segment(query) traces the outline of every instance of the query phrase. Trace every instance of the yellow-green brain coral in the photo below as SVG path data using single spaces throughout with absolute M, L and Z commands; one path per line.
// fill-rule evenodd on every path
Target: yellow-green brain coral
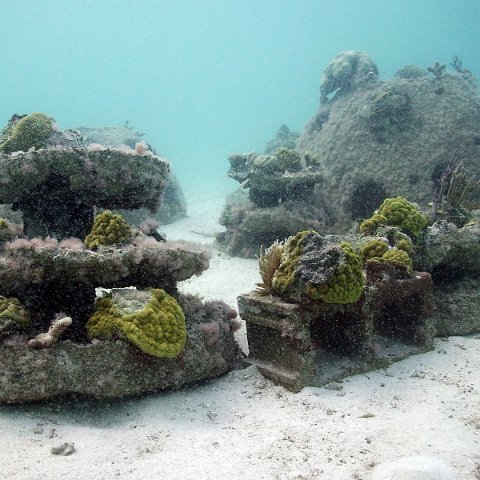
M 110 295 L 96 301 L 96 310 L 87 323 L 87 330 L 90 338 L 111 339 L 114 331 L 118 332 L 132 343 L 146 353 L 158 357 L 176 357 L 184 350 L 186 339 L 186 330 L 184 313 L 176 300 L 161 289 L 149 289 L 150 297 L 146 304 L 142 304 L 138 310 L 125 309 L 121 301 L 117 302 Z
M 296 233 L 286 241 L 280 266 L 273 276 L 272 285 L 274 290 L 286 297 L 297 301 L 304 294 L 312 299 L 326 302 L 343 304 L 357 301 L 362 293 L 364 285 L 364 279 L 361 260 L 348 243 L 336 244 L 330 242 L 313 230 Z
M 383 254 L 387 252 L 389 248 L 388 244 L 384 241 L 377 238 L 370 241 L 361 247 L 360 255 L 363 263 L 367 261 L 372 258 L 378 257 L 382 257 Z
M 20 326 L 25 327 L 29 326 L 31 322 L 30 316 L 28 312 L 19 301 L 18 299 L 14 298 L 7 298 L 0 295 L 0 331 L 3 324 L 16 324 Z
M 0 151 L 7 153 L 11 153 L 17 151 L 27 151 L 31 148 L 39 148 L 44 147 L 47 139 L 53 131 L 53 122 L 51 118 L 41 113 L 33 113 L 22 118 L 12 125 L 5 133 L 6 138 L 0 145 Z
M 426 216 L 420 212 L 416 206 L 409 202 L 403 197 L 399 196 L 399 197 L 385 199 L 377 213 L 386 217 L 388 225 L 398 227 L 406 233 L 418 236 L 421 232 L 428 224 L 428 220 Z
M 363 221 L 360 225 L 360 229 L 361 233 L 368 234 L 374 234 L 378 226 L 383 225 L 387 225 L 387 218 L 383 215 L 376 213 L 371 217 Z
M 406 267 L 408 273 L 413 273 L 413 262 L 411 258 L 406 251 L 396 248 L 392 248 L 385 253 L 382 257 L 382 259 L 393 264 L 401 266 Z
M 395 247 L 406 252 L 410 255 L 412 252 L 413 247 L 412 243 L 410 239 L 403 238 L 399 240 L 395 243 Z
M 317 300 L 321 300 L 327 303 L 334 303 L 343 304 L 356 302 L 360 297 L 364 288 L 364 278 L 363 274 L 362 263 L 359 257 L 347 242 L 343 242 L 340 246 L 344 255 L 343 259 L 336 269 L 334 274 L 325 284 L 317 285 L 307 284 L 307 293 L 310 298 Z
M 272 288 L 278 292 L 285 293 L 295 280 L 294 271 L 300 259 L 301 254 L 303 250 L 302 243 L 305 238 L 310 234 L 316 234 L 316 232 L 312 230 L 300 231 L 295 235 L 288 238 L 285 243 L 282 254 L 280 266 L 274 274 L 272 280 Z
M 109 246 L 128 242 L 132 234 L 131 228 L 120 214 L 113 214 L 108 210 L 105 211 L 97 215 L 94 222 L 91 233 L 86 237 L 84 243 L 88 248 L 93 249 L 103 246 Z

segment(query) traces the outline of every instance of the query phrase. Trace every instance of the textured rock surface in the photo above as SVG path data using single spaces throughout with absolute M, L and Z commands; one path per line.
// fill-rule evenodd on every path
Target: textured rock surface
M 480 316 L 479 312 L 480 300 L 480 278 L 463 278 L 453 282 L 436 285 L 434 291 L 436 309 L 435 314 L 435 323 L 438 336 L 463 335 L 480 332 Z
M 233 338 L 233 331 L 236 327 L 230 309 L 219 302 L 213 306 L 204 306 L 197 300 L 183 298 L 182 304 L 185 310 L 187 323 L 187 344 L 182 356 L 172 359 L 161 359 L 146 354 L 123 340 L 88 343 L 61 342 L 48 349 L 34 350 L 26 346 L 26 338 L 22 336 L 12 337 L 0 345 L 0 403 L 17 403 L 40 400 L 71 394 L 79 394 L 102 398 L 120 397 L 177 388 L 183 385 L 218 376 L 240 366 L 242 362 L 238 347 Z
M 474 275 L 480 273 L 480 221 L 476 220 L 460 228 L 456 227 L 453 223 L 449 223 L 445 221 L 439 221 L 428 227 L 424 241 L 425 245 L 422 249 L 418 264 L 420 268 L 431 272 L 435 277 L 444 278 L 449 278 L 457 276 Z
M 13 204 L 14 209 L 22 210 L 25 230 L 28 236 L 55 236 L 62 239 L 71 236 L 85 236 L 93 222 L 93 207 L 124 208 L 133 208 L 146 207 L 153 211 L 157 210 L 163 192 L 168 182 L 170 164 L 151 153 L 139 155 L 134 151 L 126 151 L 104 148 L 93 151 L 85 148 L 56 147 L 47 149 L 34 150 L 9 154 L 0 154 L 0 175 L 4 181 L 0 194 L 0 203 Z
M 143 143 L 144 132 L 140 132 L 129 126 L 128 122 L 122 127 L 102 127 L 96 128 L 78 127 L 77 130 L 81 133 L 84 146 L 95 143 L 111 147 L 120 147 L 124 145 L 134 149 L 138 143 Z M 181 186 L 176 177 L 172 172 L 162 198 L 160 207 L 154 216 L 161 224 L 168 224 L 186 215 L 186 203 Z M 143 208 L 132 211 L 120 209 L 120 213 L 132 224 L 138 225 L 147 218 L 152 216 L 152 213 Z M 150 146 L 145 144 L 145 148 L 154 151 Z
M 339 232 L 349 227 L 353 219 L 368 217 L 378 205 L 378 198 L 400 195 L 425 207 L 432 199 L 433 184 L 457 147 L 465 152 L 464 166 L 473 174 L 480 176 L 480 165 L 477 160 L 480 154 L 480 98 L 474 79 L 469 75 L 454 73 L 437 78 L 432 75 L 406 79 L 396 77 L 385 82 L 370 82 L 362 88 L 340 92 L 321 108 L 298 141 L 298 149 L 302 152 L 309 151 L 317 156 L 324 179 L 322 188 L 328 201 L 328 206 L 334 213 L 334 222 L 328 228 Z
M 385 198 L 401 196 L 425 209 L 432 200 L 435 183 L 457 148 L 464 153 L 463 162 L 470 175 L 480 176 L 480 96 L 475 79 L 469 73 L 435 73 L 409 66 L 390 80 L 380 82 L 376 75 L 376 67 L 365 60 L 365 67 L 357 71 L 353 59 L 364 52 L 344 52 L 326 68 L 322 82 L 322 104 L 297 141 L 296 151 L 315 160 L 310 169 L 310 176 L 318 175 L 312 192 L 304 198 L 287 193 L 300 190 L 286 185 L 282 187 L 286 193 L 277 205 L 259 205 L 251 195 L 252 204 L 244 203 L 240 210 L 236 201 L 228 202 L 222 222 L 227 231 L 219 237 L 219 243 L 235 255 L 254 256 L 261 245 L 297 233 L 290 231 L 283 209 L 287 209 L 291 217 L 304 228 L 313 228 L 322 233 L 346 233 L 356 221 L 369 217 Z M 279 230 L 276 222 L 264 222 L 266 215 L 279 219 L 287 226 Z M 475 206 L 480 200 L 480 192 L 468 199 Z M 263 177 L 258 183 L 268 185 Z M 257 235 L 257 230 L 263 230 L 262 236 Z M 247 226 L 244 221 L 247 216 L 250 220 Z M 246 168 L 245 179 L 250 175 Z
M 198 275 L 208 268 L 208 256 L 205 251 L 189 244 L 175 244 L 151 242 L 150 247 L 129 245 L 122 248 L 110 248 L 97 251 L 85 250 L 73 250 L 57 247 L 52 248 L 40 247 L 9 249 L 0 257 L 0 295 L 18 298 L 34 316 L 34 323 L 43 328 L 49 323 L 55 314 L 62 311 L 74 319 L 74 324 L 83 324 L 92 311 L 96 287 L 109 288 L 135 286 L 139 288 L 162 288 L 171 293 L 176 292 L 176 282 L 185 280 L 194 275 Z M 70 334 L 75 335 L 74 329 Z

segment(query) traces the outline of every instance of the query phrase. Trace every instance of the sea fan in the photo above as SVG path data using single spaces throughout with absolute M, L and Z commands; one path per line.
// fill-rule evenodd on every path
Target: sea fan
M 276 240 L 269 248 L 265 249 L 261 246 L 259 261 L 259 268 L 262 281 L 261 283 L 257 283 L 257 287 L 256 292 L 261 295 L 269 295 L 273 292 L 272 281 L 274 274 L 281 264 L 282 255 L 284 250 L 284 241 L 280 241 Z

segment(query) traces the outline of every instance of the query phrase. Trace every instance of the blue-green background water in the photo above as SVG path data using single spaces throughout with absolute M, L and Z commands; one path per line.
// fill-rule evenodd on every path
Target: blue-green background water
M 186 193 L 208 188 L 214 190 L 226 185 L 229 153 L 254 150 L 261 151 L 282 123 L 299 132 L 318 109 L 320 79 L 323 70 L 337 52 L 350 49 L 366 50 L 378 65 L 382 78 L 388 78 L 402 65 L 411 63 L 426 67 L 437 59 L 448 64 L 456 54 L 477 77 L 480 73 L 480 0 L 179 0 L 0 0 L 1 11 L 0 46 L 1 69 L 0 80 L 0 124 L 5 124 L 13 113 L 43 112 L 55 118 L 61 127 L 122 125 L 126 119 L 136 128 L 147 132 L 146 140 L 171 161 Z

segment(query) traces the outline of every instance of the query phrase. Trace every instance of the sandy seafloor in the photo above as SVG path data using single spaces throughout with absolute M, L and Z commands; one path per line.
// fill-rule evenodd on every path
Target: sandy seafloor
M 409 358 L 386 369 L 345 379 L 338 389 L 308 388 L 293 394 L 263 378 L 253 366 L 205 383 L 177 391 L 118 401 L 100 402 L 48 403 L 20 406 L 0 407 L 0 480 L 32 480 L 175 479 L 252 479 L 338 479 L 431 480 L 480 478 L 480 335 L 436 340 L 434 351 Z M 236 297 L 253 289 L 258 278 L 257 261 L 233 258 L 214 250 L 210 269 L 202 275 L 180 284 L 183 291 L 201 294 L 206 299 L 222 299 L 236 308 Z M 189 201 L 189 217 L 159 229 L 171 239 L 183 238 L 213 245 L 213 234 L 223 230 L 217 223 L 224 197 L 198 194 Z M 53 455 L 50 449 L 65 442 L 74 443 L 75 452 L 68 456 Z M 238 335 L 241 346 L 246 349 L 245 332 L 241 330 Z M 404 465 L 401 475 L 399 464 Z

